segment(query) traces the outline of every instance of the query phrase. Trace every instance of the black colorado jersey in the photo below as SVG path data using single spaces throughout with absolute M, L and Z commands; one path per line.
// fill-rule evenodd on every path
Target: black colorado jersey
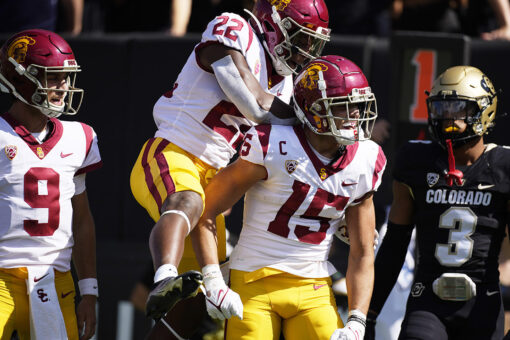
M 493 144 L 486 145 L 486 150 L 478 160 L 470 166 L 456 166 L 464 174 L 462 186 L 455 185 L 451 187 L 446 184 L 445 174 L 448 168 L 448 154 L 438 143 L 425 141 L 410 141 L 399 152 L 393 173 L 394 179 L 410 187 L 414 199 L 415 221 L 417 232 L 418 266 L 415 281 L 430 282 L 446 272 L 461 272 L 467 274 L 476 282 L 499 282 L 498 258 L 507 220 L 507 203 L 510 197 L 510 147 L 504 147 Z

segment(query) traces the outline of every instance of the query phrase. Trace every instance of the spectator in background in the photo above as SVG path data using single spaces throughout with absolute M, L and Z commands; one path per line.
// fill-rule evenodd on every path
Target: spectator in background
M 454 33 L 460 33 L 489 40 L 498 39 L 510 40 L 510 6 L 508 0 L 394 0 L 392 11 L 392 30 L 409 30 Z
M 13 33 L 23 30 L 37 28 L 75 35 L 81 33 L 83 18 L 83 10 L 84 0 L 2 0 L 0 3 L 0 33 Z
M 385 36 L 389 35 L 391 30 L 390 17 L 390 11 L 392 0 L 328 0 L 326 2 L 332 18 L 336 18 L 330 24 L 333 35 L 345 34 L 346 35 L 370 35 Z

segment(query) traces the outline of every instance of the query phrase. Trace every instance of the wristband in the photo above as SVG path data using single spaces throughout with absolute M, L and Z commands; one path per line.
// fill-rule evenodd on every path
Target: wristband
M 349 311 L 347 322 L 354 321 L 355 321 L 366 327 L 366 315 L 362 312 L 356 309 Z
M 97 297 L 99 296 L 98 291 L 98 283 L 96 278 L 87 278 L 78 281 L 78 284 L 81 296 L 86 295 L 93 295 Z
M 170 264 L 162 264 L 156 271 L 154 277 L 154 283 L 158 282 L 169 277 L 174 277 L 178 275 L 178 273 L 177 269 L 174 265 Z
M 203 280 L 204 285 L 207 291 L 214 289 L 220 286 L 224 286 L 225 284 L 220 268 L 218 264 L 211 264 L 207 265 L 202 268 Z

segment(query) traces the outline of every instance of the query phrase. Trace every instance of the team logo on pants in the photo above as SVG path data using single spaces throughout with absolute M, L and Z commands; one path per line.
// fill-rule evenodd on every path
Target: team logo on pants
M 4 151 L 7 156 L 11 161 L 17 154 L 17 147 L 14 145 L 6 145 Z

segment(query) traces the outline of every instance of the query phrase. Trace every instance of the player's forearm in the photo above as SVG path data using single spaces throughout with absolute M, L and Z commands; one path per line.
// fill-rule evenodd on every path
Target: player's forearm
M 79 279 L 88 278 L 97 278 L 96 267 L 96 252 L 95 229 L 94 223 L 91 214 L 89 217 L 80 221 L 75 223 L 74 234 L 73 260 L 76 270 Z
M 374 278 L 374 261 L 373 250 L 370 249 L 363 253 L 362 255 L 358 256 L 350 254 L 349 256 L 347 273 L 346 278 L 346 282 L 348 294 L 348 302 L 349 310 L 357 309 L 366 315 L 369 306 L 372 293 Z
M 191 233 L 191 239 L 198 264 L 202 269 L 205 265 L 214 264 L 219 264 L 217 249 L 217 241 L 216 230 L 215 217 L 208 217 L 203 216 L 196 227 Z
M 72 198 L 73 212 L 73 235 L 74 243 L 72 257 L 78 275 L 78 279 L 89 278 L 96 278 L 96 250 L 95 227 L 94 221 L 89 207 L 87 193 L 85 191 L 80 194 L 76 195 Z

